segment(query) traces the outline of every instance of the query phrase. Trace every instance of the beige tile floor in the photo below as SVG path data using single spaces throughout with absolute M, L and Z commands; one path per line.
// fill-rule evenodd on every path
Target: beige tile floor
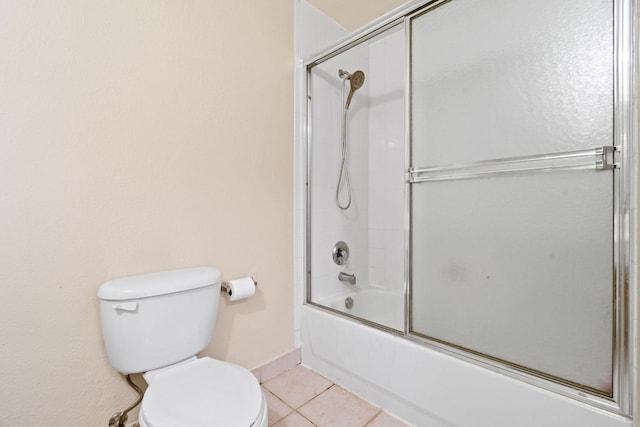
M 284 427 L 407 427 L 407 425 L 374 406 L 305 367 L 299 365 L 294 368 L 283 373 L 263 383 L 262 387 L 266 397 L 269 411 L 269 426 Z

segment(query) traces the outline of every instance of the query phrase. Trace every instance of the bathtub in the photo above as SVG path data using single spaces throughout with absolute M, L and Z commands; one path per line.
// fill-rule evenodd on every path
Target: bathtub
M 404 294 L 400 293 L 371 287 L 372 288 L 357 288 L 349 292 L 328 298 L 320 302 L 320 305 L 325 306 L 343 313 L 370 321 L 398 331 L 404 331 Z
M 396 334 L 389 333 L 310 305 L 304 305 L 301 310 L 302 363 L 414 426 L 424 427 L 633 427 L 630 419 L 586 405 L 577 401 L 441 352 Z M 372 292 L 355 292 L 354 308 L 360 303 L 365 307 L 369 297 L 374 305 L 381 299 Z M 342 295 L 333 301 L 334 309 L 344 311 L 344 299 Z

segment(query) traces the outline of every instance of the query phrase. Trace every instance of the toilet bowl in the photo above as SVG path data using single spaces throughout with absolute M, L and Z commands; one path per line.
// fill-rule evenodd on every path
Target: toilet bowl
M 154 376 L 145 394 L 139 414 L 140 427 L 212 427 L 216 426 L 233 427 L 266 427 L 268 422 L 266 401 L 258 383 L 254 376 L 247 370 L 234 364 L 205 357 L 182 364 L 174 368 L 166 369 Z
M 251 372 L 241 366 L 207 357 L 198 358 L 194 356 L 206 348 L 212 338 L 217 314 L 221 282 L 220 271 L 209 266 L 127 277 L 104 282 L 99 291 L 102 330 L 106 353 L 111 365 L 122 374 L 142 373 L 148 384 L 139 412 L 140 427 L 268 427 L 267 405 L 264 395 L 256 379 Z

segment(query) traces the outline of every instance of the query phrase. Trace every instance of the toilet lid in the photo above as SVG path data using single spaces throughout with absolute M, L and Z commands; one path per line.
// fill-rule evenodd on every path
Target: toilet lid
M 229 427 L 248 427 L 255 421 L 262 409 L 262 393 L 256 378 L 247 370 L 237 365 L 208 358 L 201 358 L 157 374 L 145 393 L 140 413 L 146 423 L 151 427 L 175 427 L 179 426 L 200 427 L 222 426 Z

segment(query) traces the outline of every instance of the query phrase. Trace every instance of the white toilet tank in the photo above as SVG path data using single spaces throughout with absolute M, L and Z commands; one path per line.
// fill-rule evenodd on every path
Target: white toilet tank
M 210 342 L 213 334 L 218 308 L 221 275 L 218 269 L 210 267 L 199 267 L 132 276 L 108 281 L 101 285 L 99 292 L 102 331 L 106 352 L 110 363 L 118 371 L 124 374 L 144 372 L 173 364 L 193 356 L 204 349 Z

